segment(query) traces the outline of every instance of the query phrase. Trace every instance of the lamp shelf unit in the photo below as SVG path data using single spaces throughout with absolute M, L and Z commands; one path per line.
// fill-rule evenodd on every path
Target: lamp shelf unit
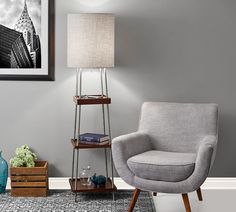
M 72 165 L 72 172 L 70 180 L 71 191 L 75 193 L 75 201 L 77 201 L 77 194 L 80 192 L 112 192 L 113 199 L 114 201 L 114 193 L 117 189 L 114 183 L 113 163 L 112 158 L 112 151 L 111 149 L 112 145 L 111 140 L 112 140 L 111 136 L 110 117 L 109 106 L 111 103 L 111 98 L 108 97 L 108 89 L 107 76 L 106 69 L 100 69 L 101 91 L 101 95 L 82 95 L 82 81 L 83 69 L 77 69 L 76 78 L 76 93 L 74 97 L 75 110 L 74 129 L 74 137 L 70 140 L 73 148 Z M 89 187 L 81 184 L 79 172 L 80 174 L 80 151 L 87 149 L 104 149 L 105 169 L 106 183 L 104 187 L 95 187 L 92 183 Z M 81 123 L 82 107 L 85 107 L 89 105 L 100 105 L 102 114 L 102 118 L 103 134 L 109 136 L 108 141 L 99 144 L 95 143 L 89 144 L 80 143 L 81 127 Z M 110 163 L 108 163 L 108 155 L 110 155 Z
M 76 192 L 74 193 L 81 192 L 113 192 L 117 190 L 116 186 L 114 186 L 111 179 L 109 178 L 108 177 L 106 184 L 105 182 L 105 186 L 101 187 L 96 187 L 92 184 L 88 186 L 81 185 L 83 184 L 81 182 L 78 178 L 77 182 L 77 186 L 75 186 L 76 184 L 76 180 L 74 179 L 69 179 L 69 181 L 71 188 L 72 192 Z
M 111 143 L 109 142 L 110 143 L 100 144 L 85 144 L 79 143 L 78 144 L 77 139 L 71 139 L 71 143 L 72 143 L 74 149 L 90 149 L 105 148 L 111 148 Z
M 99 104 L 97 105 L 102 104 L 111 104 L 111 98 L 109 98 L 105 95 L 83 95 L 79 96 L 74 96 L 74 102 L 78 105 L 94 105 Z

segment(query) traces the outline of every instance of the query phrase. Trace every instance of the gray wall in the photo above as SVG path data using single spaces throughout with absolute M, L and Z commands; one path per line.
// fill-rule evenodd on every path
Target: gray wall
M 218 151 L 215 164 L 210 176 L 236 176 L 236 162 L 234 158 L 236 146 L 235 140 L 236 136 L 236 86 L 235 82 L 236 76 L 236 1 L 231 0 L 111 0 L 56 0 L 56 82 L 26 82 L 0 81 L 0 149 L 2 149 L 7 160 L 12 156 L 16 147 L 25 143 L 31 146 L 42 159 L 50 161 L 50 176 L 69 176 L 71 172 L 71 150 L 70 139 L 73 134 L 73 124 L 74 106 L 72 100 L 75 84 L 75 72 L 66 68 L 66 19 L 67 13 L 87 12 L 105 12 L 114 13 L 116 17 L 116 68 L 109 72 L 110 93 L 113 98 L 111 112 L 113 137 L 136 130 L 141 103 L 145 101 L 209 102 L 218 103 L 220 108 L 220 138 Z M 100 118 L 97 114 L 102 108 L 89 107 L 83 113 L 84 131 L 99 130 Z M 94 150 L 82 152 L 81 157 L 85 164 L 90 163 L 95 170 L 102 174 L 103 152 Z M 88 93 L 97 91 L 96 85 L 98 74 L 86 73 L 84 90 Z

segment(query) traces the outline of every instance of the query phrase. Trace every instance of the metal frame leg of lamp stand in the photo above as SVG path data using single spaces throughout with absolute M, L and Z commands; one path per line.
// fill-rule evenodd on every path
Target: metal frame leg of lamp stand
M 112 184 L 112 188 L 114 188 L 114 178 L 113 163 L 112 151 L 110 148 L 110 156 L 111 170 Z M 108 126 L 108 130 L 110 139 L 110 143 L 112 140 L 111 132 L 110 121 L 110 115 L 109 106 L 107 103 L 107 110 Z M 108 83 L 106 70 L 104 67 L 105 83 L 106 94 L 107 98 L 109 96 L 108 89 Z M 113 190 L 112 193 L 113 202 L 115 202 L 115 194 Z
M 78 171 L 79 167 L 78 169 L 79 155 L 79 151 L 77 148 L 77 153 L 76 166 L 76 170 L 75 185 L 75 202 L 77 202 L 77 189 L 78 175 Z
M 78 105 L 76 103 L 76 108 L 75 129 L 74 136 L 76 139 L 76 127 L 77 129 L 78 130 L 77 135 L 77 142 L 79 142 L 80 131 L 81 125 L 81 105 L 79 105 L 79 112 L 78 114 L 77 109 Z M 76 96 L 78 96 L 78 94 L 81 98 L 82 90 L 82 69 L 78 70 L 77 68 L 76 85 Z M 79 171 L 79 149 L 76 149 L 77 156 L 76 157 L 76 162 L 75 185 L 75 202 L 77 202 L 77 187 Z M 78 88 L 78 80 L 79 82 L 79 91 Z M 77 117 L 78 115 L 78 119 L 77 121 Z M 78 129 L 77 127 L 77 123 L 78 125 Z
M 101 92 L 103 98 L 104 95 L 104 80 L 103 78 L 104 74 L 102 69 L 100 67 L 101 81 Z M 104 136 L 106 133 L 106 126 L 105 115 L 105 111 L 104 104 L 102 104 L 102 110 L 103 118 L 103 122 Z M 108 180 L 108 165 L 107 154 L 107 150 L 105 147 L 104 151 L 105 157 L 106 173 L 106 177 Z
M 76 103 L 75 105 L 75 112 L 74 127 L 74 140 L 76 139 L 76 135 L 77 119 L 77 115 L 78 107 Z M 72 171 L 71 180 L 73 184 L 74 175 L 74 171 L 75 157 L 75 150 L 73 147 L 72 160 Z M 78 96 L 78 79 L 79 71 L 77 68 L 76 73 L 76 80 L 75 95 Z

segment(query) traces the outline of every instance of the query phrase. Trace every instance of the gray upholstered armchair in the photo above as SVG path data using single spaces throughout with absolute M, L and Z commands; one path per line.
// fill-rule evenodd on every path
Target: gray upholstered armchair
M 112 144 L 112 149 L 114 162 L 117 172 L 124 181 L 136 188 L 134 192 L 132 201 L 130 205 L 129 211 L 133 210 L 140 191 L 141 190 L 154 192 L 154 196 L 157 192 L 170 193 L 178 193 L 182 194 L 185 206 L 187 212 L 191 211 L 187 192 L 197 191 L 199 200 L 202 200 L 200 187 L 207 177 L 214 160 L 216 150 L 218 135 L 218 108 L 216 104 L 204 104 L 147 102 L 143 104 L 141 114 L 138 131 L 127 135 L 123 135 L 113 139 Z

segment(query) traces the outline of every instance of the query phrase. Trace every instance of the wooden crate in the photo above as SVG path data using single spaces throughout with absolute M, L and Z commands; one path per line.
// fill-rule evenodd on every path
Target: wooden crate
M 46 197 L 48 194 L 48 165 L 47 161 L 36 161 L 35 163 L 35 167 L 30 168 L 26 167 L 16 167 L 18 168 L 11 167 L 10 169 L 11 181 L 11 196 L 18 197 Z

